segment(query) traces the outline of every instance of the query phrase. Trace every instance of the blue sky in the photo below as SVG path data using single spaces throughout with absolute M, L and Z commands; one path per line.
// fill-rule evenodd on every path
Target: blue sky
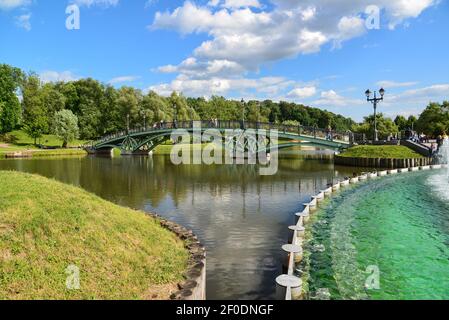
M 379 109 L 389 116 L 417 114 L 431 101 L 449 100 L 449 5 L 447 0 L 342 0 L 338 1 L 326 0 L 210 0 L 205 1 L 121 0 L 0 0 L 0 63 L 7 63 L 40 74 L 44 81 L 71 80 L 83 77 L 92 77 L 115 86 L 130 85 L 146 90 L 154 90 L 165 95 L 175 90 L 190 96 L 222 95 L 231 98 L 287 100 L 327 109 L 360 120 L 372 111 L 363 94 L 367 88 L 374 90 L 384 86 L 387 91 L 386 100 Z M 66 7 L 72 4 L 78 5 L 80 12 L 80 30 L 66 29 Z M 371 19 L 366 8 L 373 5 L 379 9 L 380 28 L 368 29 L 365 22 Z

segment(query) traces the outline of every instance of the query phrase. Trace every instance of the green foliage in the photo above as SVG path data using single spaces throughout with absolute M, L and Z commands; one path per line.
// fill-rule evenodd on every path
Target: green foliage
M 400 131 L 403 131 L 408 129 L 408 122 L 406 118 L 404 116 L 400 115 L 399 116 L 398 115 L 394 121 L 396 125 Z
M 292 120 L 287 120 L 285 121 L 281 124 L 288 126 L 300 126 L 300 123 L 298 121 Z
M 0 133 L 9 132 L 15 129 L 20 122 L 21 114 L 21 109 L 19 100 L 17 96 L 17 92 L 23 81 L 24 75 L 21 70 L 4 64 L 0 64 Z
M 178 121 L 189 120 L 210 120 L 214 119 L 227 120 L 239 120 L 281 123 L 299 123 L 305 126 L 324 128 L 331 126 L 333 130 L 340 131 L 351 130 L 365 134 L 369 137 L 373 136 L 373 116 L 367 117 L 362 124 L 356 124 L 352 119 L 324 110 L 290 102 L 252 101 L 229 100 L 219 96 L 214 96 L 209 99 L 201 98 L 187 98 L 180 94 L 174 93 L 168 97 L 161 96 L 151 91 L 146 94 L 140 90 L 130 87 L 115 88 L 90 78 L 65 83 L 61 82 L 42 85 L 34 74 L 25 78 L 20 69 L 0 64 L 0 132 L 9 132 L 16 128 L 23 112 L 23 127 L 33 137 L 38 138 L 43 134 L 49 134 L 54 113 L 63 110 L 70 110 L 78 119 L 80 137 L 84 140 L 91 140 L 111 133 L 126 130 L 128 114 L 130 128 L 141 127 L 145 124 L 149 127 L 160 121 L 173 121 L 176 112 Z M 394 122 L 378 114 L 378 128 L 380 137 L 384 137 L 412 127 L 431 135 L 440 134 L 449 130 L 447 115 L 447 103 L 442 105 L 435 104 L 418 119 L 411 117 L 407 119 L 401 116 L 397 117 Z M 21 106 L 16 94 L 19 87 L 22 89 L 23 100 Z
M 376 117 L 377 121 L 377 127 L 379 138 L 384 139 L 388 137 L 389 135 L 393 135 L 399 133 L 399 129 L 397 125 L 389 118 L 384 117 L 383 113 L 379 113 Z M 363 123 L 359 124 L 353 126 L 352 131 L 358 133 L 365 134 L 368 139 L 372 139 L 374 135 L 374 114 L 364 118 Z
M 53 125 L 54 134 L 63 141 L 62 148 L 67 148 L 69 142 L 71 142 L 78 138 L 79 134 L 78 122 L 78 118 L 69 110 L 62 110 L 55 113 Z
M 45 106 L 39 78 L 36 75 L 30 74 L 24 82 L 23 89 L 23 101 L 22 103 L 24 111 L 24 130 L 28 135 L 34 139 L 34 143 L 36 144 L 36 140 L 49 131 L 49 120 L 47 111 Z
M 430 136 L 437 137 L 438 135 L 442 135 L 449 132 L 449 102 L 446 101 L 441 104 L 435 103 L 430 103 L 423 113 L 420 116 L 416 123 L 415 127 L 418 132 L 422 132 Z

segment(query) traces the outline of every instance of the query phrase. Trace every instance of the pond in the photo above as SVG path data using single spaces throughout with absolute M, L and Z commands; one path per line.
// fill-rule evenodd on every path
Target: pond
M 173 165 L 168 157 L 162 156 L 147 157 L 127 157 L 109 158 L 93 157 L 61 159 L 0 160 L 0 170 L 15 170 L 38 174 L 81 187 L 117 204 L 156 213 L 193 230 L 207 248 L 207 299 L 269 299 L 275 297 L 275 278 L 282 273 L 282 262 L 285 256 L 280 247 L 287 242 L 289 234 L 288 226 L 294 223 L 294 213 L 301 209 L 301 203 L 308 201 L 313 194 L 335 180 L 352 174 L 357 169 L 342 167 L 335 168 L 331 161 L 306 159 L 296 156 L 279 159 L 279 172 L 273 176 L 260 176 L 258 166 L 200 165 Z

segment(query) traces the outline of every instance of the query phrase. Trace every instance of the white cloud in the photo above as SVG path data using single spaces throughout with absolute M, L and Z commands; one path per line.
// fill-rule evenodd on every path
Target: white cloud
M 198 78 L 208 78 L 214 76 L 220 76 L 220 77 L 233 75 L 242 73 L 245 71 L 244 67 L 233 61 L 223 60 L 214 60 L 201 62 L 192 57 L 185 60 L 180 64 L 176 66 L 172 65 L 167 65 L 157 68 L 157 71 L 164 73 L 179 73 L 193 77 Z
M 449 84 L 435 84 L 430 86 L 414 89 L 407 90 L 399 94 L 388 96 L 390 95 L 385 95 L 385 103 L 391 105 L 398 104 L 402 104 L 406 105 L 411 103 L 415 103 L 426 104 L 431 101 L 441 101 L 449 99 Z
M 159 72 L 179 74 L 174 82 L 165 86 L 172 87 L 174 83 L 186 82 L 190 91 L 194 82 L 210 79 L 216 83 L 217 79 L 245 80 L 249 72 L 258 72 L 260 67 L 280 60 L 318 52 L 327 44 L 332 44 L 334 49 L 341 47 L 344 42 L 360 36 L 367 32 L 364 19 L 365 8 L 369 5 L 378 5 L 382 10 L 382 25 L 393 28 L 407 19 L 419 16 L 422 11 L 438 2 L 438 0 L 362 0 L 358 1 L 348 0 L 302 0 L 271 0 L 272 6 L 261 5 L 261 1 L 247 0 L 210 0 L 205 6 L 191 0 L 186 0 L 184 4 L 171 11 L 157 12 L 149 29 L 167 29 L 176 31 L 183 35 L 198 33 L 208 34 L 209 38 L 201 43 L 193 52 L 191 57 L 176 65 L 168 65 L 157 68 Z M 211 89 L 211 93 L 224 90 L 222 81 L 220 85 L 206 86 Z M 339 104 L 343 103 L 334 97 L 333 101 Z
M 88 7 L 95 6 L 100 6 L 105 7 L 116 6 L 119 2 L 119 0 L 72 0 L 71 2 L 78 5 L 79 6 L 84 6 Z
M 116 84 L 128 82 L 132 82 L 137 80 L 141 77 L 135 76 L 119 76 L 121 77 L 116 77 L 107 82 L 110 84 Z
M 316 93 L 317 92 L 316 87 L 312 86 L 307 86 L 309 87 L 304 87 L 296 88 L 292 90 L 288 93 L 288 97 L 296 99 L 301 99 L 313 97 Z
M 32 27 L 31 26 L 31 20 L 30 22 L 31 16 L 33 14 L 29 13 L 27 14 L 25 14 L 15 17 L 15 21 L 17 26 L 26 30 L 26 31 L 30 31 Z
M 39 76 L 41 80 L 43 83 L 56 82 L 66 82 L 78 80 L 81 77 L 79 77 L 75 75 L 70 71 L 66 71 L 60 72 L 48 70 L 40 73 Z
M 409 87 L 414 86 L 418 84 L 418 82 L 398 82 L 394 81 L 384 80 L 385 81 L 381 81 L 377 82 L 377 85 L 386 89 L 391 88 L 396 88 Z
M 341 107 L 345 107 L 350 106 L 361 105 L 365 102 L 364 101 L 360 99 L 355 99 L 342 96 L 335 91 L 334 90 L 331 90 L 327 91 L 323 91 L 322 90 L 320 99 L 316 100 L 311 103 L 315 106 L 330 107 L 336 108 Z
M 209 79 L 192 79 L 184 75 L 180 75 L 170 83 L 167 83 L 149 87 L 147 90 L 152 90 L 162 95 L 168 96 L 174 91 L 183 93 L 189 96 L 200 96 L 223 95 L 235 92 L 246 92 L 248 96 L 252 92 L 264 93 L 272 95 L 276 95 L 287 88 L 292 86 L 295 83 L 282 77 L 243 78 L 227 78 L 213 77 Z
M 16 8 L 25 6 L 30 4 L 30 0 L 0 0 L 0 10 L 7 10 L 14 9 Z
M 212 0 L 210 1 L 209 1 L 208 5 L 213 7 L 220 6 L 226 8 L 234 9 L 250 7 L 260 8 L 261 6 L 260 2 L 257 0 L 223 0 L 225 1 L 219 0 Z

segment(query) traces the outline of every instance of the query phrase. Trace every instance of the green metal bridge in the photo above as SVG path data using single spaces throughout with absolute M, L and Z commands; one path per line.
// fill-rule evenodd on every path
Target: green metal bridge
M 159 123 L 150 128 L 140 128 L 129 130 L 106 136 L 96 141 L 91 142 L 85 149 L 90 153 L 108 153 L 114 148 L 120 149 L 123 154 L 131 155 L 136 154 L 147 154 L 155 148 L 171 139 L 172 135 L 179 130 L 192 134 L 201 132 L 201 135 L 213 131 L 221 134 L 225 146 L 236 143 L 241 138 L 242 134 L 250 132 L 265 132 L 268 139 L 269 140 L 270 134 L 276 132 L 278 139 L 278 143 L 274 143 L 270 141 L 263 142 L 264 151 L 269 152 L 275 149 L 280 149 L 289 148 L 297 146 L 312 146 L 325 149 L 341 150 L 349 147 L 362 138 L 358 135 L 351 132 L 341 132 L 329 131 L 314 127 L 282 125 L 269 123 L 217 120 L 209 121 L 188 121 L 164 123 L 164 122 Z M 260 142 L 245 138 L 245 142 L 243 147 L 246 151 L 255 152 L 260 152 L 262 148 Z

